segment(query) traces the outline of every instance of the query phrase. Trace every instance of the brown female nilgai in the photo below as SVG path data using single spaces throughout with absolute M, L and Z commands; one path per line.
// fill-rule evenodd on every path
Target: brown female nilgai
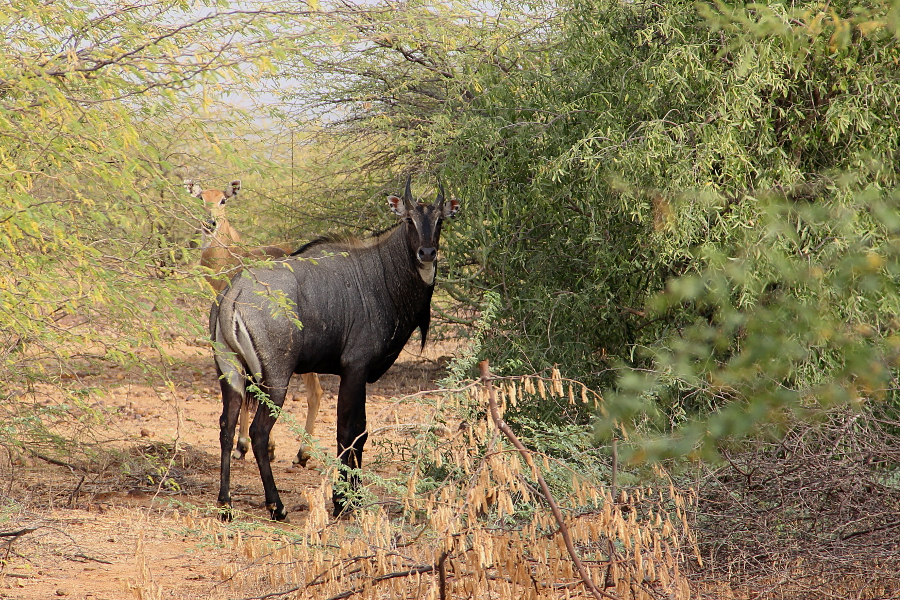
M 193 196 L 203 200 L 208 217 L 202 224 L 203 239 L 200 265 L 209 270 L 206 280 L 217 293 L 226 288 L 232 276 L 241 269 L 245 259 L 277 258 L 287 256 L 294 247 L 288 246 L 274 246 L 248 247 L 243 244 L 240 233 L 230 224 L 225 214 L 225 205 L 232 198 L 236 197 L 241 188 L 241 180 L 233 180 L 224 191 L 213 189 L 204 190 L 198 182 L 191 180 L 184 180 L 184 188 Z M 317 373 L 306 373 L 302 375 L 307 392 L 308 408 L 305 428 L 309 436 L 313 435 L 315 420 L 323 393 Z M 255 398 L 249 397 L 241 409 L 238 438 L 233 458 L 242 459 L 250 447 L 249 435 L 250 415 L 256 408 Z M 308 449 L 302 444 L 294 462 L 305 466 L 310 456 Z M 269 444 L 268 452 L 274 456 L 274 444 Z

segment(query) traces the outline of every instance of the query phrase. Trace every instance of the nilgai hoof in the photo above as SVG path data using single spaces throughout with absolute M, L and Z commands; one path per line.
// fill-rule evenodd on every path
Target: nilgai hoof
M 243 460 L 250 448 L 250 440 L 245 437 L 238 437 L 235 449 L 232 454 L 232 458 L 236 460 Z
M 219 519 L 223 522 L 227 523 L 233 521 L 234 517 L 232 507 L 230 503 L 221 503 L 217 506 L 219 513 Z
M 286 523 L 290 523 L 287 511 L 285 507 L 278 508 L 277 505 L 269 504 L 267 508 L 270 514 L 270 518 L 275 521 Z
M 298 465 L 305 468 L 311 456 L 305 448 L 301 447 L 298 451 L 297 455 L 293 461 L 293 465 Z
M 249 439 L 241 437 L 237 441 L 235 449 L 232 454 L 232 458 L 236 460 L 240 460 L 244 459 L 250 448 L 250 443 Z M 275 444 L 271 441 L 268 447 L 269 460 L 274 462 L 275 456 Z
M 350 516 L 354 509 L 351 502 L 348 502 L 343 495 L 333 494 L 333 518 L 345 518 Z

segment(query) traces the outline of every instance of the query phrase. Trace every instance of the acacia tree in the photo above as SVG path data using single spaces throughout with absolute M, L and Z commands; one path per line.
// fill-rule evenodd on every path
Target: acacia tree
M 385 165 L 440 171 L 468 201 L 471 211 L 447 242 L 447 257 L 464 268 L 450 270 L 448 289 L 469 300 L 485 290 L 497 290 L 500 299 L 490 352 L 495 365 L 514 371 L 563 365 L 574 375 L 629 392 L 608 405 L 620 417 L 603 422 L 625 424 L 660 407 L 672 423 L 715 409 L 721 432 L 745 430 L 753 410 L 772 415 L 811 396 L 838 401 L 893 387 L 888 344 L 898 307 L 892 285 L 896 132 L 896 12 L 890 3 L 832 5 L 828 12 L 815 4 L 740 8 L 679 2 L 655 4 L 602 1 L 573 3 L 565 12 L 546 5 L 501 5 L 490 17 L 468 18 L 459 6 L 444 13 L 427 4 L 405 3 L 389 16 L 376 5 L 345 14 L 349 50 L 307 62 L 316 72 L 319 105 L 342 106 L 347 116 L 331 125 L 342 135 L 374 136 L 385 150 Z M 681 438 L 680 450 L 693 447 L 706 424 Z M 400 14 L 407 19 L 402 31 L 390 30 Z M 650 378 L 633 376 L 649 368 Z
M 228 11 L 217 4 L 188 4 L 158 0 L 137 3 L 25 0 L 0 6 L 0 163 L 4 184 L 0 190 L 0 242 L 3 248 L 0 282 L 0 391 L 5 418 L 0 443 L 25 444 L 30 435 L 45 435 L 32 417 L 37 406 L 23 401 L 39 382 L 55 384 L 93 360 L 143 364 L 135 351 L 150 347 L 164 353 L 163 342 L 172 331 L 191 337 L 202 335 L 202 311 L 186 294 L 208 295 L 187 251 L 190 239 L 196 237 L 202 210 L 181 188 L 181 177 L 212 174 L 221 179 L 250 174 L 264 159 L 263 153 L 245 149 L 260 139 L 240 136 L 254 125 L 239 109 L 219 110 L 228 93 L 270 70 L 269 56 L 278 49 L 271 26 L 286 15 L 272 15 L 259 6 L 242 2 L 241 9 Z M 75 415 L 62 410 L 64 420 Z M 77 379 L 66 388 L 79 388 Z
M 309 34 L 284 42 L 289 48 L 274 61 L 279 72 L 269 80 L 271 94 L 281 99 L 273 113 L 307 150 L 304 163 L 297 165 L 299 176 L 317 198 L 332 198 L 333 222 L 351 226 L 376 227 L 388 222 L 384 219 L 369 222 L 356 216 L 361 212 L 380 215 L 370 204 L 383 202 L 383 192 L 393 190 L 409 173 L 434 184 L 442 173 L 446 141 L 456 137 L 458 123 L 454 112 L 469 103 L 479 88 L 478 76 L 527 68 L 529 54 L 539 53 L 554 14 L 546 3 L 499 2 L 487 10 L 477 2 L 435 2 L 418 0 L 394 3 L 321 2 L 302 19 L 302 29 Z M 359 197 L 367 198 L 366 206 L 355 205 L 352 220 L 342 219 L 339 215 L 346 205 Z

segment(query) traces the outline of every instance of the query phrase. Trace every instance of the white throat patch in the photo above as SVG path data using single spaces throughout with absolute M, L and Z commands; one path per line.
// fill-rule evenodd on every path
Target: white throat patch
M 422 279 L 427 285 L 431 285 L 434 283 L 436 272 L 436 261 L 432 261 L 426 265 L 421 265 L 418 267 L 418 271 Z

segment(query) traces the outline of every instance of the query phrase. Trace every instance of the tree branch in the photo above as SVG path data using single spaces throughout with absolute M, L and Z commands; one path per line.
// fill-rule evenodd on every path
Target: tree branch
M 559 507 L 552 495 L 546 482 L 535 468 L 535 473 L 544 496 L 557 522 L 568 552 L 585 586 L 597 600 L 604 598 L 612 600 L 619 600 L 617 596 L 601 591 L 594 583 L 581 560 L 575 548 Z M 505 422 L 500 418 L 496 398 L 496 393 L 490 381 L 489 361 L 485 360 L 479 363 L 482 381 L 488 392 L 490 411 L 492 419 L 500 431 L 505 435 L 526 461 L 526 463 L 531 464 L 530 452 L 520 441 Z

